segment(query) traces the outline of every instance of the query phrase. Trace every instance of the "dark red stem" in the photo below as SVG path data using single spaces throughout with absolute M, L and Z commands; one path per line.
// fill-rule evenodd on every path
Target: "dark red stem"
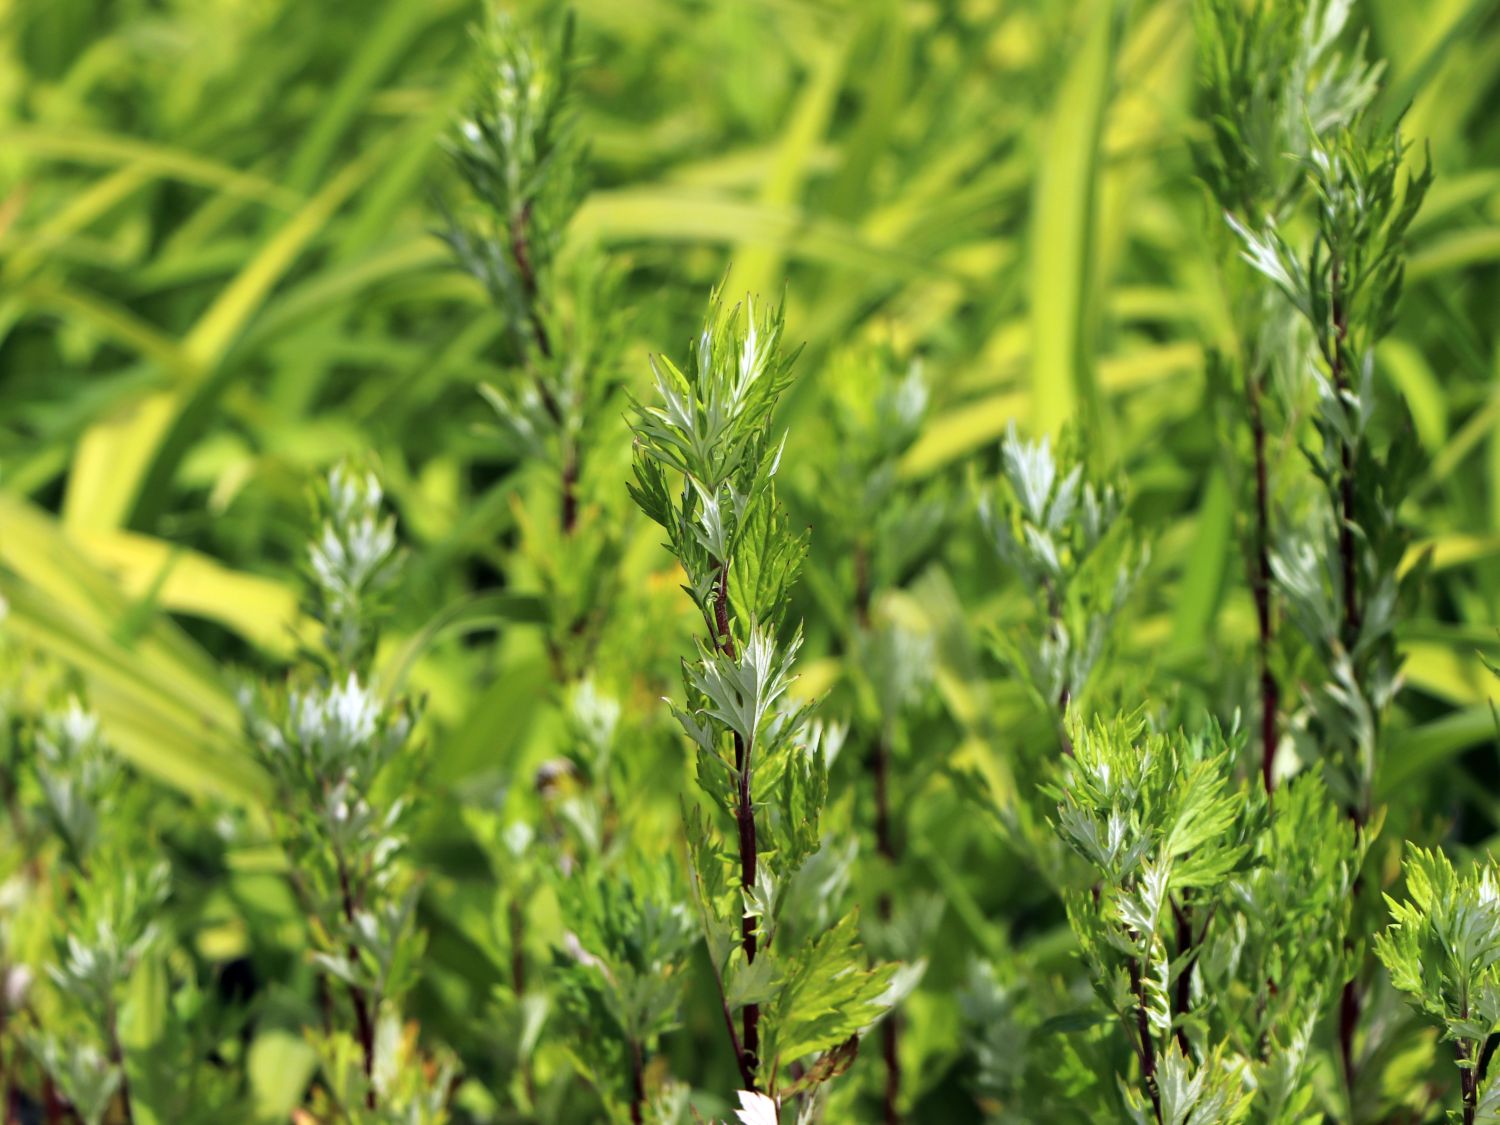
M 1155 1052 L 1150 1032 L 1146 1001 L 1139 963 L 1132 958 L 1129 963 L 1130 983 L 1137 1002 L 1137 1032 L 1139 1043 L 1139 1053 L 1142 1065 L 1143 1079 L 1152 1103 L 1155 1117 L 1159 1123 L 1163 1120 L 1160 1097 L 1157 1089 Z
M 125 1125 L 134 1125 L 133 1102 L 123 1049 L 119 1036 L 117 1015 L 111 1002 L 107 1016 L 107 1028 L 109 1036 L 109 1056 L 111 1061 L 119 1070 L 120 1080 L 118 1093 L 122 1119 Z
M 645 1101 L 644 1070 L 641 1045 L 633 1038 L 629 1043 L 631 1056 L 631 1089 L 630 1118 L 633 1125 L 642 1125 Z
M 536 352 L 545 360 L 550 360 L 553 353 L 550 337 L 538 310 L 539 287 L 530 249 L 531 206 L 526 203 L 512 219 L 510 226 L 511 246 L 526 305 L 526 314 Z M 560 478 L 560 523 L 564 535 L 571 535 L 577 524 L 578 451 L 563 432 L 563 462 Z M 545 410 L 555 425 L 564 430 L 565 416 L 557 397 L 541 372 L 534 372 L 536 386 Z
M 898 861 L 898 853 L 891 827 L 889 792 L 890 755 L 888 742 L 882 734 L 871 747 L 869 767 L 873 782 L 875 810 L 874 830 L 877 853 L 892 865 Z M 882 1024 L 882 1054 L 885 1072 L 883 1091 L 883 1120 L 886 1125 L 900 1125 L 899 1103 L 902 1078 L 899 1054 L 900 1031 L 899 1012 L 891 1011 Z M 853 550 L 854 587 L 853 602 L 856 624 L 862 630 L 869 630 L 871 622 L 870 606 L 872 598 L 869 553 L 864 543 L 858 543 Z M 890 893 L 882 891 L 877 900 L 877 911 L 882 921 L 889 921 L 893 912 Z
M 1355 514 L 1354 449 L 1350 442 L 1342 442 L 1341 449 L 1339 552 L 1342 571 L 1344 614 L 1343 643 L 1351 652 L 1358 639 L 1361 626 L 1361 613 L 1358 601 L 1356 545 L 1354 539 Z M 1331 292 L 1330 297 L 1334 336 L 1331 348 L 1326 356 L 1333 384 L 1341 400 L 1350 387 L 1345 356 L 1348 334 L 1348 314 L 1340 290 L 1343 269 L 1336 258 L 1331 266 Z
M 1197 955 L 1189 956 L 1194 948 L 1190 910 L 1185 906 L 1180 906 L 1173 900 L 1172 907 L 1177 931 L 1178 957 L 1183 963 L 1176 984 L 1174 1003 L 1174 1015 L 1185 1016 L 1190 1006 L 1192 967 Z M 1191 1050 L 1184 1026 L 1180 1022 L 1176 1030 L 1177 1044 L 1185 1058 L 1191 1058 Z
M 883 1091 L 883 1120 L 886 1125 L 900 1125 L 902 1118 L 899 1109 L 899 1099 L 902 1082 L 902 1075 L 899 1054 L 899 1013 L 893 1010 L 887 1016 L 882 1026 L 882 1051 L 885 1070 L 885 1079 Z
M 742 889 L 751 890 L 755 887 L 757 868 L 757 835 L 753 803 L 751 749 L 738 732 L 734 735 L 735 763 L 738 779 L 736 818 Z M 759 1065 L 759 1032 L 760 1008 L 758 1004 L 746 1004 L 742 1011 L 742 1039 L 739 1047 L 742 1057 L 742 1070 L 748 1074 L 747 1090 L 758 1091 L 753 1077 Z M 729 562 L 720 562 L 714 609 L 716 640 L 725 656 L 736 660 L 737 654 L 730 623 L 728 590 Z M 758 951 L 756 919 L 746 913 L 741 919 L 741 940 L 747 963 L 753 963 Z
M 356 1036 L 362 1051 L 363 1067 L 368 1086 L 366 1099 L 367 1107 L 374 1110 L 376 1103 L 373 1074 L 375 1048 L 374 1025 L 364 990 L 351 983 L 348 987 L 356 1023 Z M 355 921 L 355 903 L 343 855 L 336 853 L 335 858 L 344 915 L 347 923 L 352 927 Z M 351 964 L 358 964 L 358 949 L 351 941 L 348 947 L 348 956 Z
M 1252 590 L 1257 614 L 1261 707 L 1262 777 L 1265 790 L 1269 795 L 1274 787 L 1273 766 L 1278 737 L 1279 685 L 1271 669 L 1271 655 L 1274 639 L 1270 545 L 1269 495 L 1261 378 L 1258 373 L 1248 378 L 1248 394 L 1255 473 L 1255 565 L 1252 577 Z
M 1462 1115 L 1463 1125 L 1474 1125 L 1477 1111 L 1477 1094 L 1478 1078 L 1475 1068 L 1463 1065 L 1469 1059 L 1469 1042 L 1461 1038 L 1455 1041 L 1455 1049 L 1459 1064 L 1462 1100 Z M 1463 1019 L 1468 1019 L 1468 1010 L 1466 1004 L 1462 1014 Z

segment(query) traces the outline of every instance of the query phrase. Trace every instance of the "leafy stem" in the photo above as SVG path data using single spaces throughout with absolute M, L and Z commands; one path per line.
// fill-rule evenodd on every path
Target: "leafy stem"
M 712 955 L 709 960 L 719 999 L 725 1026 L 744 1089 L 755 1091 L 755 1069 L 747 1057 L 732 1015 L 722 970 Z M 698 901 L 700 918 L 706 935 L 712 926 L 702 898 L 702 888 L 697 886 L 698 873 L 690 867 L 690 875 L 695 885 L 695 896 Z
M 874 828 L 877 852 L 890 866 L 899 862 L 898 850 L 892 833 L 888 791 L 890 759 L 888 738 L 882 733 L 874 742 L 871 751 L 870 765 L 874 786 L 875 815 Z M 900 1028 L 898 1011 L 892 1011 L 882 1023 L 882 1055 L 885 1072 L 883 1091 L 883 1119 L 886 1125 L 896 1125 L 901 1119 L 898 1107 L 902 1082 L 899 1052 Z M 882 890 L 877 899 L 877 911 L 881 921 L 889 923 L 893 913 L 892 899 L 888 890 Z
M 526 308 L 526 321 L 536 350 L 545 361 L 552 358 L 551 340 L 538 309 L 539 284 L 530 249 L 530 230 L 533 212 L 533 202 L 527 199 L 511 217 L 509 228 L 511 248 Z M 560 422 L 562 415 L 555 398 L 542 380 L 538 378 L 539 388 L 548 411 L 555 421 Z
M 736 823 L 741 887 L 748 892 L 755 888 L 757 875 L 757 834 L 752 793 L 752 744 L 737 729 L 733 734 L 737 783 Z M 729 562 L 724 560 L 719 562 L 714 607 L 717 642 L 725 656 L 732 661 L 738 657 L 730 625 L 728 588 L 729 578 Z M 757 1091 L 752 1077 L 759 1066 L 760 1036 L 760 1004 L 745 1004 L 742 1013 L 743 1040 L 740 1049 L 744 1057 L 743 1067 L 752 1075 L 748 1090 Z M 754 964 L 758 951 L 757 920 L 750 912 L 741 911 L 741 942 L 747 964 Z
M 643 1052 L 639 1040 L 633 1036 L 629 1038 L 628 1048 L 630 1056 L 631 1080 L 631 1097 L 629 1111 L 632 1125 L 642 1125 L 645 1100 Z
M 132 1097 L 123 1048 L 118 1029 L 118 1014 L 116 1002 L 111 998 L 106 1002 L 105 1025 L 108 1038 L 109 1061 L 117 1068 L 119 1076 L 119 1087 L 118 1094 L 122 1120 L 127 1125 L 134 1125 L 135 1118 Z
M 1351 440 L 1343 438 L 1340 443 L 1340 512 L 1338 546 L 1342 578 L 1344 619 L 1342 637 L 1345 648 L 1352 652 L 1360 634 L 1361 620 L 1357 586 L 1358 560 L 1355 538 L 1356 519 L 1355 476 L 1355 450 Z M 1334 255 L 1330 262 L 1329 295 L 1332 323 L 1332 338 L 1325 346 L 1324 350 L 1335 392 L 1342 403 L 1350 392 L 1346 357 L 1349 326 L 1347 305 L 1343 289 L 1344 271 L 1338 256 Z
M 532 376 L 542 406 L 558 433 L 562 448 L 559 480 L 560 494 L 560 525 L 564 535 L 571 535 L 576 528 L 578 507 L 577 494 L 579 459 L 576 436 L 555 391 L 542 371 L 534 366 Z M 535 353 L 545 362 L 550 362 L 553 355 L 551 338 L 539 311 L 539 285 L 529 246 L 532 204 L 528 201 L 512 216 L 509 227 L 510 242 L 526 312 L 525 319 Z
M 1469 1064 L 1471 1044 L 1469 1040 L 1460 1037 L 1455 1043 L 1455 1051 L 1459 1066 L 1462 1108 L 1462 1117 L 1464 1125 L 1474 1125 L 1476 1119 L 1477 1103 L 1477 1075 L 1474 1066 Z M 1468 1019 L 1467 1005 L 1461 1012 L 1461 1018 Z
M 1271 655 L 1274 642 L 1274 628 L 1272 598 L 1271 540 L 1265 422 L 1263 411 L 1263 373 L 1257 370 L 1247 377 L 1247 392 L 1254 462 L 1255 512 L 1256 526 L 1254 536 L 1255 560 L 1251 586 L 1257 621 L 1261 708 L 1261 760 L 1262 782 L 1265 790 L 1269 795 L 1274 787 L 1274 761 L 1278 738 L 1279 684 L 1271 667 Z
M 376 1104 L 373 1080 L 375 1048 L 373 1023 L 368 998 L 363 988 L 351 981 L 348 988 L 355 1019 L 356 1037 L 361 1049 L 365 1077 L 369 1082 L 366 1097 L 367 1108 L 374 1109 Z M 341 848 L 334 846 L 333 851 L 339 887 L 341 907 L 345 921 L 352 929 L 355 925 L 356 905 L 345 859 Z M 358 964 L 359 952 L 352 939 L 346 949 L 352 966 Z
M 1157 1083 L 1155 1049 L 1150 1030 L 1147 1000 L 1142 977 L 1141 961 L 1133 957 L 1129 961 L 1130 987 L 1135 1000 L 1134 1012 L 1136 1023 L 1133 1037 L 1142 1068 L 1142 1078 L 1150 1098 L 1156 1119 L 1159 1123 L 1163 1121 L 1161 1101 Z

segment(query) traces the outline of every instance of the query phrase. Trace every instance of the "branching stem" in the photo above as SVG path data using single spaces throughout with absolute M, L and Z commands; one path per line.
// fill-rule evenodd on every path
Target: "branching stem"
M 1171 904 L 1177 931 L 1178 957 L 1183 963 L 1177 980 L 1173 1006 L 1175 1016 L 1181 1017 L 1186 1015 L 1190 1007 L 1192 970 L 1196 955 L 1190 907 L 1181 905 L 1174 900 Z M 1191 1049 L 1184 1024 L 1179 1023 L 1176 1029 L 1177 1042 L 1185 1058 L 1192 1058 Z
M 1261 708 L 1262 780 L 1267 795 L 1274 789 L 1274 761 L 1278 738 L 1279 685 L 1271 668 L 1271 655 L 1274 642 L 1268 477 L 1264 418 L 1262 376 L 1257 371 L 1246 380 L 1254 462 L 1256 528 L 1254 538 L 1255 561 L 1252 576 L 1252 589 L 1257 615 Z
M 874 794 L 874 830 L 877 853 L 893 866 L 900 857 L 891 827 L 889 792 L 890 750 L 888 738 L 883 733 L 871 745 L 869 762 Z M 883 1120 L 886 1125 L 899 1125 L 901 1118 L 899 1106 L 902 1077 L 899 1052 L 900 1040 L 899 1012 L 892 1010 L 881 1024 L 883 1066 L 886 1072 L 883 1090 Z M 857 543 L 853 552 L 854 587 L 853 602 L 855 621 L 860 630 L 868 632 L 871 624 L 870 604 L 872 599 L 869 553 L 865 543 Z M 881 921 L 889 923 L 894 907 L 889 891 L 883 890 L 877 898 L 877 911 Z
M 535 351 L 543 361 L 550 361 L 553 354 L 551 339 L 538 308 L 539 284 L 530 248 L 531 206 L 528 202 L 515 213 L 510 223 L 511 248 L 522 290 L 526 319 Z M 579 457 L 575 441 L 568 431 L 567 416 L 541 369 L 533 365 L 533 376 L 541 402 L 549 418 L 558 429 L 563 447 L 560 477 L 560 525 L 565 536 L 573 534 L 577 521 L 577 487 L 579 472 Z
M 1361 620 L 1357 583 L 1358 561 L 1354 534 L 1355 516 L 1354 446 L 1348 441 L 1341 441 L 1340 505 L 1338 543 L 1342 578 L 1344 615 L 1342 638 L 1345 649 L 1352 652 L 1360 634 Z M 1349 388 L 1346 354 L 1348 334 L 1348 310 L 1340 287 L 1343 281 L 1343 266 L 1335 257 L 1331 264 L 1330 298 L 1333 338 L 1325 348 L 1325 357 L 1330 369 L 1331 380 L 1342 405 Z
M 1455 1041 L 1455 1051 L 1459 1064 L 1461 1089 L 1463 1125 L 1475 1125 L 1477 1110 L 1477 1073 L 1474 1067 L 1463 1065 L 1469 1060 L 1470 1044 L 1467 1039 L 1460 1038 Z M 1468 1019 L 1467 1005 L 1463 1012 L 1463 1018 Z
M 633 1037 L 629 1041 L 631 1069 L 631 1091 L 630 1118 L 633 1125 L 642 1125 L 645 1099 L 643 1055 L 640 1042 Z
M 719 965 L 710 956 L 710 965 L 715 981 L 721 1004 L 721 1008 L 727 1032 L 745 1089 L 755 1091 L 755 1072 L 753 1067 L 747 1065 L 747 1057 L 728 1005 L 727 995 Z M 703 921 L 706 927 L 708 923 L 706 913 Z
M 112 1000 L 108 1006 L 106 1017 L 106 1025 L 109 1041 L 109 1055 L 111 1063 L 118 1069 L 120 1075 L 119 1094 L 122 1121 L 127 1125 L 134 1125 L 133 1102 L 122 1043 L 119 1036 L 117 1011 Z
M 1067 715 L 1072 699 L 1072 684 L 1065 678 L 1059 690 L 1056 702 L 1058 722 L 1057 728 L 1061 749 L 1067 757 L 1074 757 L 1073 744 L 1067 730 Z M 1062 600 L 1051 576 L 1043 576 L 1043 582 L 1050 627 L 1056 641 L 1061 641 L 1065 635 Z
M 366 1100 L 367 1108 L 374 1109 L 376 1102 L 373 1078 L 375 1047 L 374 1025 L 365 990 L 351 982 L 348 987 L 356 1025 L 356 1036 L 362 1052 L 363 1068 L 368 1084 Z M 335 848 L 335 860 L 343 913 L 346 921 L 352 928 L 355 923 L 356 906 L 343 854 Z M 351 941 L 347 951 L 352 966 L 358 964 L 358 949 Z
M 1361 620 L 1357 584 L 1358 560 L 1354 533 L 1355 521 L 1354 447 L 1344 439 L 1340 444 L 1338 545 L 1343 601 L 1342 644 L 1347 652 L 1352 652 L 1360 634 Z M 1348 310 L 1341 288 L 1344 277 L 1343 266 L 1336 255 L 1330 263 L 1330 305 L 1333 337 L 1323 345 L 1324 357 L 1329 367 L 1331 380 L 1342 407 L 1349 384 L 1346 357 L 1348 333 Z M 1356 1083 L 1354 1041 L 1362 1006 L 1357 973 L 1345 985 L 1340 998 L 1339 1025 L 1340 1053 L 1351 1103 Z M 1368 817 L 1364 799 L 1357 799 L 1348 811 L 1356 825 L 1363 825 Z M 1358 897 L 1362 880 L 1356 879 L 1353 894 Z
M 1129 963 L 1130 983 L 1136 999 L 1136 1032 L 1143 1079 L 1152 1103 L 1155 1118 L 1159 1123 L 1163 1121 L 1160 1097 L 1157 1086 L 1155 1050 L 1150 1031 L 1147 1005 L 1142 978 L 1141 967 L 1138 961 L 1131 959 Z
M 756 884 L 757 866 L 757 835 L 753 803 L 751 746 L 736 732 L 734 736 L 736 770 L 738 781 L 736 816 L 741 883 L 743 890 L 752 891 Z M 728 590 L 729 562 L 720 561 L 714 606 L 716 641 L 725 656 L 732 660 L 738 658 L 730 623 Z M 742 1011 L 742 1069 L 750 1075 L 747 1088 L 753 1092 L 758 1089 L 754 1082 L 754 1075 L 759 1065 L 759 1004 L 746 1004 Z M 741 942 L 747 963 L 754 963 L 758 950 L 757 925 L 754 915 L 741 913 Z

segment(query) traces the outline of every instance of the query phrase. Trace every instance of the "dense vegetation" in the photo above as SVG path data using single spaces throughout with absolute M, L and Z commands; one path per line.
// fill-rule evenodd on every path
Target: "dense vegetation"
M 1493 692 L 1500 548 L 1499 135 L 1500 16 L 1486 0 L 860 0 L 295 3 L 291 0 L 0 0 L 0 1119 L 10 1122 L 1155 1122 L 1500 1122 L 1500 881 Z

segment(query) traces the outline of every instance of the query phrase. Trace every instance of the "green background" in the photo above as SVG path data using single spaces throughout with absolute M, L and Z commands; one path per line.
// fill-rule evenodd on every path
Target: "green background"
M 277 667 L 295 648 L 307 481 L 349 453 L 374 455 L 412 553 L 386 661 L 410 660 L 411 683 L 427 695 L 434 771 L 449 795 L 549 758 L 557 724 L 516 527 L 521 498 L 552 486 L 488 436 L 477 384 L 512 377 L 499 362 L 502 322 L 432 234 L 451 177 L 438 144 L 471 82 L 468 27 L 478 6 L 439 0 L 310 3 L 303 0 L 0 0 L 0 587 L 11 637 L 78 670 L 113 742 L 142 769 L 197 798 L 244 799 L 261 784 L 241 746 L 232 689 L 242 671 Z M 1044 727 L 979 639 L 1023 605 L 961 500 L 968 477 L 992 475 L 997 442 L 1011 419 L 1035 434 L 1086 419 L 1090 442 L 1128 480 L 1134 519 L 1154 544 L 1149 579 L 1124 632 L 1122 664 L 1226 712 L 1246 698 L 1254 627 L 1229 487 L 1207 398 L 1205 355 L 1231 333 L 1219 273 L 1226 237 L 1192 174 L 1194 37 L 1189 3 L 579 0 L 581 130 L 591 141 L 595 183 L 569 235 L 601 246 L 625 267 L 626 378 L 644 391 L 651 350 L 684 356 L 711 286 L 786 296 L 789 339 L 807 343 L 784 415 L 794 517 L 800 451 L 817 449 L 816 379 L 838 348 L 873 336 L 922 359 L 934 393 L 932 420 L 901 466 L 909 481 L 944 481 L 958 499 L 940 542 L 910 575 L 909 598 L 939 635 L 938 706 L 923 736 L 1002 786 L 1007 747 Z M 1414 228 L 1401 320 L 1376 357 L 1380 393 L 1405 397 L 1429 465 L 1406 511 L 1433 569 L 1402 635 L 1408 685 L 1392 722 L 1380 785 L 1482 844 L 1499 825 L 1488 670 L 1500 577 L 1500 356 L 1496 339 L 1500 226 L 1499 23 L 1492 0 L 1368 0 L 1354 18 L 1387 68 L 1377 114 L 1404 117 L 1413 152 L 1428 148 L 1439 178 Z M 651 716 L 694 627 L 653 529 L 636 519 L 624 570 L 631 610 L 601 658 L 640 716 Z M 986 946 L 984 916 L 1025 917 L 1036 901 L 977 828 L 950 847 L 935 822 L 926 853 L 970 950 Z M 460 892 L 428 908 L 435 965 L 451 975 L 450 1014 L 488 972 Z M 838 629 L 810 578 L 798 596 L 810 639 L 802 691 L 838 681 Z M 434 827 L 425 857 L 439 879 L 474 880 L 474 858 Z M 245 941 L 227 899 L 202 948 L 229 957 Z M 618 491 L 585 501 L 624 513 L 630 437 L 620 422 Z M 681 766 L 674 734 L 648 717 L 664 777 Z M 673 832 L 677 790 L 660 787 L 662 832 Z M 1055 906 L 1036 925 L 1057 933 Z

